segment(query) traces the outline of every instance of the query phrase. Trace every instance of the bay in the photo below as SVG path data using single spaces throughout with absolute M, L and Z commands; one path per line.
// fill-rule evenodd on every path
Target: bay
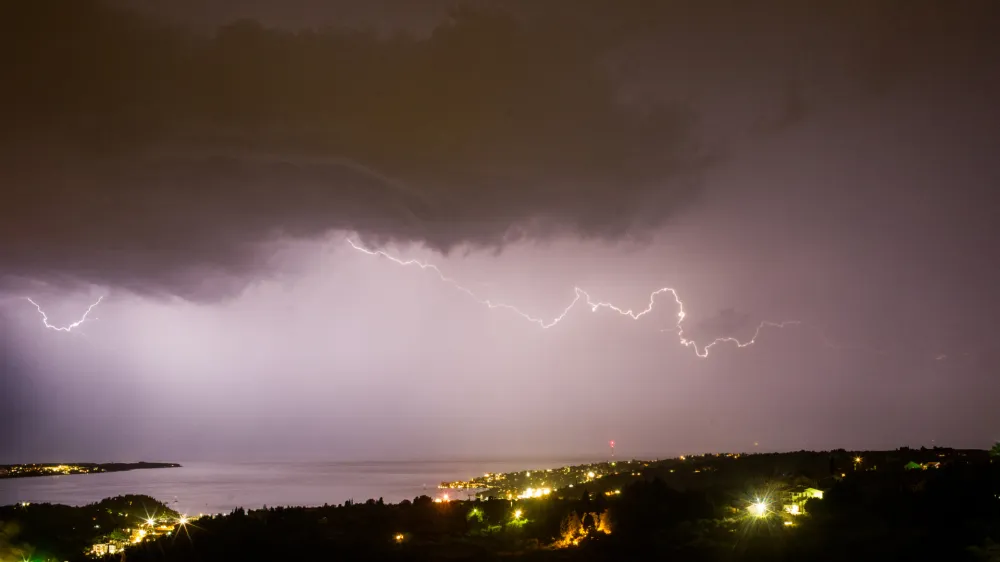
M 127 494 L 145 494 L 156 498 L 179 512 L 190 515 L 199 514 L 226 513 L 237 507 L 251 509 L 282 506 L 316 506 L 342 503 L 347 500 L 360 502 L 381 497 L 387 502 L 396 502 L 425 494 L 434 497 L 442 495 L 437 486 L 443 481 L 463 480 L 489 472 L 509 472 L 552 468 L 585 462 L 577 460 L 461 461 L 300 462 L 217 463 L 205 462 L 181 462 L 181 468 L 148 469 L 109 473 L 51 476 L 0 480 L 0 506 L 22 502 L 85 505 L 109 497 Z M 453 499 L 466 499 L 464 494 L 451 491 Z

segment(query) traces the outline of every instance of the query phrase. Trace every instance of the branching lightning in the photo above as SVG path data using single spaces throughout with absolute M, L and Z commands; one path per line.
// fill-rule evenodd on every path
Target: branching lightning
M 43 323 L 46 328 L 56 331 L 65 332 L 70 332 L 87 321 L 89 315 L 95 307 L 101 303 L 103 299 L 103 295 L 88 307 L 80 319 L 72 323 L 65 326 L 58 326 L 50 324 L 47 315 L 43 309 L 33 300 L 31 298 L 25 297 L 27 301 L 34 305 L 41 317 Z
M 371 256 L 383 257 L 401 266 L 416 266 L 424 270 L 431 270 L 444 282 L 451 285 L 480 304 L 492 309 L 505 309 L 544 329 L 552 328 L 561 322 L 576 305 L 582 303 L 589 307 L 593 313 L 604 307 L 636 321 L 652 311 L 659 295 L 669 292 L 677 307 L 677 321 L 673 329 L 660 331 L 674 331 L 683 346 L 692 348 L 698 357 L 707 358 L 711 348 L 721 343 L 733 343 L 740 349 L 754 344 L 764 328 L 781 328 L 791 325 L 798 325 L 802 322 L 796 320 L 777 322 L 764 321 L 758 325 L 750 340 L 742 341 L 732 337 L 720 337 L 702 346 L 684 335 L 683 323 L 687 315 L 683 303 L 675 289 L 668 287 L 657 289 L 650 294 L 648 305 L 639 312 L 621 308 L 611 303 L 593 300 L 589 293 L 578 287 L 574 288 L 575 296 L 559 315 L 549 321 L 531 315 L 512 305 L 481 298 L 472 291 L 446 275 L 436 265 L 419 261 L 415 259 L 403 260 L 380 250 L 372 250 L 359 245 L 348 237 L 347 242 L 356 250 Z

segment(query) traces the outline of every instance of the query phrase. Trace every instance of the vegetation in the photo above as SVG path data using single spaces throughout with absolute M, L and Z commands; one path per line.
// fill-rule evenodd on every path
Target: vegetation
M 435 503 L 426 497 L 392 506 L 375 502 L 318 508 L 281 508 L 232 514 L 204 520 L 190 530 L 190 536 L 148 545 L 129 553 L 129 561 L 216 560 L 228 557 L 241 560 L 318 559 L 333 556 L 354 560 L 416 560 L 431 559 L 486 560 L 511 557 L 533 560 L 623 560 L 646 559 L 711 560 L 975 560 L 1000 542 L 1000 466 L 982 462 L 944 466 L 940 470 L 855 472 L 834 485 L 821 500 L 809 500 L 805 515 L 797 516 L 791 526 L 782 523 L 789 518 L 773 512 L 761 518 L 748 515 L 746 491 L 721 488 L 676 490 L 658 479 L 637 481 L 614 496 L 582 494 L 579 498 L 544 498 L 512 502 L 504 500 Z M 780 512 L 780 504 L 768 508 Z
M 546 497 L 520 500 L 501 498 L 438 502 L 426 496 L 390 505 L 380 500 L 314 508 L 237 509 L 229 514 L 198 519 L 180 527 L 174 535 L 145 541 L 128 549 L 129 562 L 308 559 L 383 560 L 492 560 L 513 558 L 529 560 L 617 560 L 660 559 L 697 560 L 946 560 L 950 561 L 997 560 L 1000 541 L 1000 464 L 990 462 L 986 451 L 902 450 L 883 453 L 809 453 L 693 457 L 661 466 L 653 462 L 645 471 L 606 475 L 581 487 L 559 489 Z M 29 553 L 32 560 L 83 560 L 83 550 L 101 533 L 108 533 L 155 512 L 176 516 L 152 498 L 128 495 L 85 507 L 39 506 L 0 508 L 0 518 L 21 531 L 0 536 L 1 555 L 18 560 L 11 552 Z M 803 502 L 800 514 L 793 515 L 785 509 L 792 492 L 818 486 L 824 491 Z M 912 460 L 918 461 L 919 469 L 903 469 Z
M 164 518 L 176 518 L 180 515 L 152 497 L 141 495 L 127 495 L 107 499 L 82 507 L 73 507 L 55 504 L 22 504 L 0 508 L 0 556 L 0 560 L 80 560 L 95 542 L 103 542 L 109 538 L 120 540 L 127 537 L 121 530 L 136 527 L 151 517 Z
M 1000 440 L 993 445 L 993 446 L 990 451 L 990 455 L 994 457 L 1000 457 Z

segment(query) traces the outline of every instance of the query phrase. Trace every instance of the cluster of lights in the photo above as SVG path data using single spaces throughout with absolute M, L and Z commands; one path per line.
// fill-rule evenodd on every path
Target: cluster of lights
M 518 499 L 523 499 L 538 498 L 552 494 L 551 493 L 551 488 L 541 488 L 537 489 L 533 488 L 527 488 L 523 493 L 518 496 Z

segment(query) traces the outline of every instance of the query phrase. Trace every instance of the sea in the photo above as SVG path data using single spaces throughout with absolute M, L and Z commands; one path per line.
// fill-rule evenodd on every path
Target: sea
M 96 502 L 104 498 L 127 494 L 144 494 L 154 497 L 178 512 L 189 515 L 227 513 L 238 507 L 253 509 L 264 507 L 336 505 L 351 500 L 358 502 L 381 498 L 386 502 L 397 502 L 423 495 L 439 497 L 444 491 L 437 488 L 442 481 L 464 480 L 490 472 L 509 472 L 554 468 L 588 462 L 580 459 L 497 461 L 473 461 L 288 462 L 224 463 L 198 462 L 182 462 L 179 468 L 146 469 L 107 473 L 49 476 L 0 480 L 0 506 L 23 502 L 52 503 L 78 506 Z M 450 490 L 452 499 L 466 499 L 466 491 Z

